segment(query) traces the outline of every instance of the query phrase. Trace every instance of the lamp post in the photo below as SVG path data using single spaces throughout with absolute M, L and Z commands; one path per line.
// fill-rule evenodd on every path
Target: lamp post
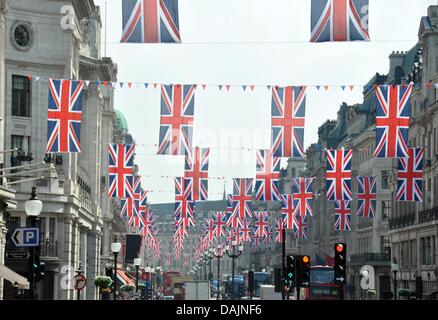
M 42 210 L 42 201 L 37 199 L 36 187 L 32 187 L 31 198 L 25 202 L 25 210 L 26 214 L 30 219 L 31 223 L 31 227 L 36 227 L 37 225 L 38 218 Z M 30 255 L 28 267 L 29 277 L 29 298 L 34 300 L 35 296 L 35 279 L 34 268 L 36 251 L 36 247 L 30 247 L 29 251 Z M 39 250 L 39 244 L 38 246 Z
M 231 249 L 229 245 L 228 244 L 225 248 L 227 254 L 231 259 L 232 257 L 232 286 L 231 299 L 234 299 L 234 260 L 238 258 L 243 252 L 243 245 L 241 245 L 237 246 L 237 241 L 233 240 L 232 242 Z
M 78 270 L 76 270 L 77 275 L 81 275 L 84 271 L 82 269 L 82 264 L 80 261 L 79 264 Z M 78 288 L 77 293 L 77 300 L 80 300 L 80 291 Z
M 156 269 L 156 285 L 157 297 L 157 301 L 159 297 L 157 296 L 159 295 L 161 291 L 160 292 L 161 288 L 161 281 L 159 282 L 160 277 L 162 270 L 161 266 L 158 266 L 154 269 Z
M 117 241 L 117 239 L 115 236 L 114 241 L 111 245 L 111 251 L 113 252 L 114 256 L 114 277 L 113 282 L 114 280 L 114 285 L 113 300 L 116 300 L 117 282 L 117 256 L 121 249 L 121 243 Z
M 148 266 L 146 266 L 145 270 L 147 277 L 147 282 L 148 286 L 149 284 L 151 280 L 150 281 L 150 276 L 151 268 Z M 149 289 L 147 285 L 146 288 L 146 300 L 149 300 Z
M 396 261 L 396 258 L 394 258 L 393 263 L 391 265 L 391 271 L 393 272 L 394 276 L 394 300 L 397 300 L 397 281 L 396 277 L 398 272 L 400 271 L 399 266 Z
M 134 265 L 136 269 L 136 279 L 135 290 L 137 296 L 138 294 L 138 290 L 139 274 L 139 268 L 141 264 L 141 258 L 135 258 L 134 261 Z
M 155 268 L 153 267 L 151 267 L 151 300 L 154 300 L 154 280 Z
M 214 257 L 215 250 L 214 248 L 210 248 L 209 257 L 208 255 L 209 263 L 209 281 L 213 280 L 212 269 L 212 260 Z
M 221 284 L 220 277 L 220 260 L 223 256 L 224 252 L 223 254 L 222 246 L 218 244 L 217 249 L 215 256 L 216 257 L 218 261 L 217 270 L 217 300 L 221 299 L 220 298 L 220 282 Z
M 209 251 L 207 249 L 205 252 L 204 250 L 204 255 L 203 259 L 204 265 L 204 280 L 207 280 L 207 264 Z

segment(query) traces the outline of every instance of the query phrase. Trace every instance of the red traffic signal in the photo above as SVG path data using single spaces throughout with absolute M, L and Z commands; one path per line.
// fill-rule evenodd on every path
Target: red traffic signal
M 342 253 L 344 250 L 344 245 L 340 243 L 336 245 L 335 249 L 338 253 Z

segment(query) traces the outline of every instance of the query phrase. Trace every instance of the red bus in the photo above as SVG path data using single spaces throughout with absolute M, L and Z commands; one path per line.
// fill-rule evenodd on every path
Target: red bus
M 304 289 L 304 299 L 309 300 L 340 300 L 341 298 L 340 286 L 334 283 L 334 271 L 333 267 L 329 266 L 311 266 L 310 271 L 310 287 Z
M 170 271 L 168 272 L 164 272 L 163 275 L 163 295 L 168 296 L 173 296 L 174 294 L 173 282 L 172 280 L 173 276 L 181 274 L 178 272 Z

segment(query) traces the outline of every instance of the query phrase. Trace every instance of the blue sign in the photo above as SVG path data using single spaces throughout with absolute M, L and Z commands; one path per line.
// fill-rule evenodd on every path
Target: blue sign
M 31 247 L 38 246 L 39 244 L 39 228 L 16 228 L 13 233 L 11 237 L 11 238 L 14 243 L 16 247 Z

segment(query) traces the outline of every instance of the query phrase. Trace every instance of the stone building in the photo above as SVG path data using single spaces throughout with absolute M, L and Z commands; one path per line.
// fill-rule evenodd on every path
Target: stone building
M 89 280 L 86 288 L 81 294 L 83 299 L 95 299 L 99 296 L 92 279 L 101 272 L 101 262 L 103 217 L 114 213 L 109 207 L 102 208 L 107 201 L 101 195 L 107 193 L 104 179 L 107 175 L 104 159 L 107 158 L 105 144 L 113 139 L 111 122 L 115 120 L 113 105 L 113 90 L 111 86 L 99 86 L 92 80 L 84 88 L 81 134 L 82 152 L 77 154 L 45 154 L 47 134 L 47 124 L 48 78 L 63 79 L 80 79 L 106 81 L 116 81 L 117 67 L 110 58 L 101 58 L 100 42 L 101 22 L 99 9 L 92 0 L 81 1 L 75 0 L 61 2 L 49 0 L 28 1 L 24 0 L 7 1 L 5 56 L 5 135 L 3 140 L 6 148 L 18 148 L 24 164 L 50 162 L 54 167 L 45 178 L 36 182 L 24 182 L 16 185 L 17 209 L 12 211 L 7 223 L 9 236 L 16 227 L 28 225 L 23 205 L 28 198 L 33 185 L 37 186 L 38 197 L 44 204 L 39 222 L 41 233 L 41 259 L 45 264 L 45 279 L 37 283 L 37 299 L 72 299 L 76 297 L 70 281 L 80 267 Z M 19 261 L 9 259 L 6 264 L 19 273 L 27 277 L 27 266 Z M 74 15 L 67 25 L 61 23 L 62 19 L 61 8 L 70 4 L 74 9 Z M 5 299 L 14 299 L 16 293 L 12 287 L 5 286 Z M 17 165 L 17 157 L 5 158 L 5 166 Z M 16 250 L 9 241 L 10 250 Z

